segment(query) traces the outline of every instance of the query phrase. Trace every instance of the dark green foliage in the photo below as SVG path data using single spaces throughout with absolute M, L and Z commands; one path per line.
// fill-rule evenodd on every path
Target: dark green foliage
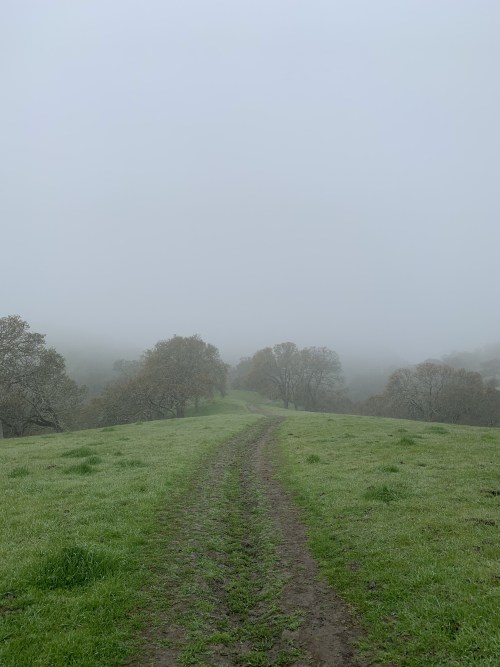
M 123 467 L 143 467 L 147 465 L 145 462 L 139 459 L 126 459 L 124 460 L 119 460 L 117 463 L 118 466 Z
M 93 473 L 96 471 L 93 466 L 86 462 L 82 462 L 82 463 L 75 465 L 66 468 L 64 472 L 67 474 L 77 474 L 84 475 Z
M 405 493 L 401 489 L 397 489 L 384 484 L 385 485 L 372 486 L 368 488 L 363 497 L 368 500 L 377 500 L 388 503 L 389 502 L 395 501 L 405 496 Z
M 397 444 L 400 445 L 404 446 L 413 445 L 415 444 L 415 441 L 413 437 L 409 436 L 404 436 L 399 439 L 399 440 Z
M 84 446 L 77 448 L 63 452 L 60 456 L 65 457 L 84 458 L 93 454 L 94 454 L 94 450 L 87 446 Z
M 385 472 L 394 473 L 399 472 L 399 467 L 395 465 L 384 465 L 386 466 L 381 466 L 380 470 L 383 472 Z
M 41 563 L 33 579 L 33 583 L 42 590 L 69 589 L 86 585 L 109 576 L 116 570 L 116 561 L 108 556 L 104 552 L 75 545 L 70 547 L 64 547 L 47 556 Z
M 23 477 L 29 475 L 29 471 L 27 467 L 23 466 L 19 466 L 10 471 L 7 476 L 11 478 L 16 478 Z

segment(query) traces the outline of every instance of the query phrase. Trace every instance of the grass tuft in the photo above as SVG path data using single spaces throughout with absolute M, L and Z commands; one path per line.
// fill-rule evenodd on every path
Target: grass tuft
M 380 467 L 380 470 L 383 472 L 396 473 L 400 471 L 399 467 L 395 465 L 385 465 Z
M 316 454 L 312 454 L 307 457 L 306 461 L 308 464 L 312 464 L 319 463 L 320 461 L 320 457 Z
M 397 444 L 402 446 L 406 446 L 415 445 L 415 440 L 413 437 L 409 436 L 404 436 L 399 439 L 399 440 Z
M 64 472 L 66 474 L 76 474 L 85 475 L 90 474 L 96 472 L 95 468 L 87 462 L 82 462 L 82 463 L 71 466 L 65 469 Z
M 103 579 L 115 572 L 117 565 L 116 561 L 103 552 L 76 545 L 68 547 L 64 547 L 46 557 L 40 565 L 32 582 L 41 590 L 70 589 L 87 585 L 97 580 Z
M 83 458 L 92 455 L 94 452 L 94 450 L 87 446 L 83 446 L 78 448 L 65 451 L 61 455 L 62 457 L 66 457 Z
M 18 466 L 13 469 L 9 472 L 7 476 L 10 478 L 17 478 L 24 477 L 28 475 L 29 475 L 29 469 L 25 466 Z
M 385 485 L 372 486 L 368 488 L 364 495 L 364 498 L 370 500 L 377 500 L 388 503 L 394 501 L 398 500 L 402 498 L 406 495 L 401 489 L 397 489 L 384 484 Z
M 140 459 L 134 458 L 132 459 L 126 459 L 117 461 L 116 464 L 117 465 L 121 467 L 126 467 L 130 468 L 137 467 L 143 467 L 147 465 L 145 462 Z

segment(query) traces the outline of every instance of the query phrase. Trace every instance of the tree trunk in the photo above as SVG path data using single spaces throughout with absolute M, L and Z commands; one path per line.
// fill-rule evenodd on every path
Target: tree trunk
M 3 423 L 1 419 L 0 420 L 0 439 L 3 439 Z

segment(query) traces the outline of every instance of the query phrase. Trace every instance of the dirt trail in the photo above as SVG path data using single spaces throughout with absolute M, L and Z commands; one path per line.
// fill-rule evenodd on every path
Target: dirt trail
M 345 605 L 319 575 L 318 568 L 307 547 L 305 530 L 291 501 L 274 477 L 272 446 L 274 433 L 283 418 L 266 418 L 222 446 L 212 462 L 196 482 L 189 505 L 178 519 L 175 543 L 170 544 L 165 555 L 167 566 L 162 581 L 165 595 L 172 599 L 169 611 L 155 618 L 155 627 L 148 634 L 145 653 L 130 665 L 164 667 L 176 667 L 181 665 L 263 667 L 350 667 L 366 664 L 355 660 L 353 645 L 358 635 Z
M 308 547 L 306 531 L 290 498 L 274 476 L 274 466 L 271 448 L 272 436 L 277 424 L 273 422 L 269 430 L 256 443 L 251 455 L 253 464 L 258 473 L 269 501 L 272 519 L 282 534 L 281 554 L 282 558 L 281 566 L 288 575 L 288 579 L 283 591 L 282 602 L 284 611 L 300 609 L 303 615 L 303 622 L 296 631 L 298 643 L 304 650 L 306 659 L 295 663 L 299 665 L 315 665 L 329 667 L 344 667 L 363 664 L 360 659 L 356 661 L 353 645 L 360 635 L 360 631 L 354 624 L 347 607 L 325 580 L 320 577 L 317 562 L 312 556 Z

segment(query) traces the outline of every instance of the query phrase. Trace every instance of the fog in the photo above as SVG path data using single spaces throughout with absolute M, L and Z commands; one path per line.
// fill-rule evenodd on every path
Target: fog
M 0 127 L 1 315 L 18 314 L 57 345 L 112 347 L 117 357 L 152 346 L 159 339 L 196 333 L 216 345 L 229 362 L 283 340 L 334 348 L 343 360 L 418 361 L 457 350 L 474 349 L 500 340 L 498 297 L 499 202 L 500 5 L 492 0 L 321 1 L 267 0 L 237 1 L 25 0 L 3 0 L 0 12 Z

